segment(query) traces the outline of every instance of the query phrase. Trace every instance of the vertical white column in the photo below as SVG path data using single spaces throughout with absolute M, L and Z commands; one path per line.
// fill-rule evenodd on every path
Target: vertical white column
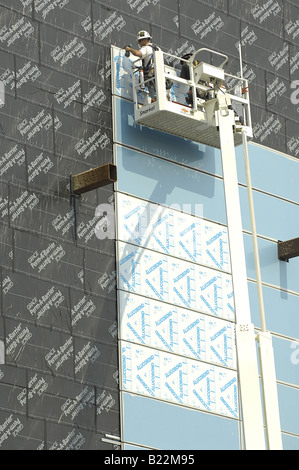
M 266 331 L 266 320 L 264 306 L 258 247 L 257 232 L 256 227 L 254 206 L 250 167 L 246 133 L 243 131 L 243 147 L 246 173 L 248 196 L 251 224 L 253 248 L 255 264 L 257 287 L 259 304 L 261 328 L 262 331 L 258 334 L 259 350 L 263 395 L 264 410 L 267 441 L 269 450 L 282 450 L 282 443 L 280 419 L 278 398 L 275 366 L 274 353 L 272 343 L 272 337 L 270 333 Z
M 266 432 L 269 450 L 283 450 L 282 441 L 280 419 L 278 399 L 277 388 L 274 354 L 272 343 L 272 335 L 268 332 L 260 332 L 258 336 L 262 380 L 263 388 L 264 404 L 266 424 Z
M 236 341 L 239 379 L 244 433 L 246 450 L 265 450 L 265 442 L 260 390 L 254 329 L 251 319 L 244 246 L 241 214 L 233 133 L 234 115 L 233 110 L 228 110 L 224 96 L 219 103 L 219 109 L 216 113 L 216 119 L 219 126 L 225 195 L 230 251 L 236 318 Z

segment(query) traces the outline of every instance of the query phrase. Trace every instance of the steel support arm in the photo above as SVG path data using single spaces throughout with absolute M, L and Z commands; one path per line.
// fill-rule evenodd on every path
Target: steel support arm
M 254 329 L 251 320 L 246 267 L 242 225 L 238 184 L 235 153 L 233 133 L 234 119 L 234 112 L 228 109 L 223 99 L 219 104 L 219 111 L 216 111 L 216 120 L 219 127 L 223 172 L 228 230 L 230 249 L 236 318 L 236 340 L 239 377 L 245 442 L 246 450 L 265 450 L 265 442 L 257 360 Z

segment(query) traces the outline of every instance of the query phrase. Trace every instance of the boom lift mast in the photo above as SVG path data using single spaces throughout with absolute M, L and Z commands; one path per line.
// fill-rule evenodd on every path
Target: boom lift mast
M 134 61 L 133 86 L 134 110 L 136 123 L 187 139 L 221 149 L 225 196 L 236 316 L 236 341 L 243 423 L 246 450 L 266 449 L 256 349 L 256 337 L 251 319 L 239 194 L 235 152 L 235 146 L 244 145 L 246 175 L 250 175 L 247 151 L 247 139 L 252 137 L 252 130 L 248 86 L 248 82 L 242 76 L 238 77 L 225 73 L 224 67 L 228 61 L 228 57 L 218 52 L 203 48 L 195 52 L 186 63 L 189 68 L 190 80 L 181 79 L 177 70 L 169 65 L 170 61 L 183 62 L 181 58 L 159 51 L 154 51 L 153 69 L 154 75 L 146 81 L 139 79 L 140 61 Z M 261 313 L 262 332 L 257 335 L 260 349 L 262 382 L 263 386 L 266 433 L 269 449 L 282 449 L 276 384 L 276 380 L 271 337 L 264 329 L 264 312 Z M 204 51 L 224 60 L 218 67 L 198 60 L 199 55 Z M 261 285 L 259 269 L 256 232 L 252 230 L 255 254 L 258 287 L 261 299 Z M 235 90 L 225 90 L 224 83 L 229 79 L 239 82 Z M 151 81 L 157 94 L 153 97 L 145 91 Z M 192 97 L 192 104 L 181 103 L 188 92 Z M 252 204 L 252 194 L 251 181 L 248 180 L 249 200 Z M 250 206 L 252 225 L 255 230 L 253 208 Z M 166 88 L 167 82 L 172 84 L 173 93 Z

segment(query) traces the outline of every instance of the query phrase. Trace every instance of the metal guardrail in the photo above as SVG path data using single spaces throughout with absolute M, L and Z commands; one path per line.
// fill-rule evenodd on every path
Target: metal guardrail
M 231 99 L 233 106 L 242 114 L 245 126 L 251 128 L 252 126 L 249 99 L 248 81 L 246 79 L 224 72 L 225 79 L 233 79 L 237 84 L 228 90 L 224 88 L 225 80 L 220 87 L 218 82 L 209 84 L 197 83 L 194 79 L 194 62 L 202 52 L 209 52 L 225 59 L 217 68 L 221 69 L 228 63 L 228 56 L 213 50 L 206 48 L 200 48 L 187 60 L 169 53 L 161 51 L 163 55 L 164 71 L 164 77 L 156 77 L 156 50 L 145 58 L 153 56 L 153 65 L 154 75 L 146 80 L 142 77 L 142 59 L 135 60 L 132 65 L 133 69 L 133 88 L 135 105 L 140 107 L 149 103 L 146 100 L 146 91 L 150 82 L 158 88 L 158 83 L 163 82 L 165 87 L 166 80 L 172 82 L 173 86 L 177 85 L 186 91 L 186 97 L 189 90 L 192 90 L 193 101 L 193 105 L 182 102 L 182 99 L 176 100 L 170 99 L 178 104 L 192 108 L 195 113 L 198 108 L 197 97 L 202 96 L 206 93 L 209 99 L 215 98 L 218 93 L 225 93 Z M 190 81 L 179 77 L 180 70 L 176 67 L 169 65 L 172 62 L 185 63 L 189 65 L 190 77 Z M 140 98 L 140 93 L 143 97 L 143 102 Z

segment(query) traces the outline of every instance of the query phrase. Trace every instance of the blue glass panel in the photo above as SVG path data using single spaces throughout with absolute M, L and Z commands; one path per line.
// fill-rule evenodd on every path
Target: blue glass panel
M 284 339 L 273 336 L 272 340 L 274 352 L 275 360 L 276 372 L 277 380 L 280 381 L 286 382 L 290 384 L 299 385 L 299 339 L 298 343 L 289 341 Z
M 224 418 L 211 414 L 201 412 L 151 399 L 124 393 L 123 395 L 124 413 L 124 440 L 138 445 L 145 445 L 161 449 L 174 450 L 174 449 L 183 450 L 239 450 L 239 440 L 238 421 L 232 419 Z
M 270 238 L 284 241 L 290 239 L 295 238 L 299 236 L 299 206 L 277 198 L 255 191 L 253 191 L 255 213 L 257 232 L 259 234 Z M 248 205 L 248 198 L 247 189 L 243 187 L 239 188 L 243 228 L 246 230 L 251 230 L 250 217 Z
M 224 197 L 223 181 L 218 178 L 174 164 L 165 160 L 147 155 L 121 146 L 116 146 L 116 155 L 118 171 L 118 190 L 134 195 L 153 202 L 170 206 L 175 205 L 183 208 L 183 204 L 192 206 L 190 211 L 186 210 L 184 211 L 194 214 L 199 213 L 196 209 L 196 204 L 203 205 L 203 217 L 221 223 L 226 224 L 226 215 Z
M 299 450 L 299 435 L 298 437 L 284 434 L 282 434 L 283 450 Z
M 269 287 L 263 286 L 263 295 L 266 318 L 267 330 L 291 337 L 299 338 L 299 296 L 294 295 L 284 291 Z M 260 327 L 259 305 L 258 301 L 256 284 L 250 281 L 248 284 L 250 300 L 252 320 L 256 326 Z
M 281 427 L 282 431 L 293 433 L 299 435 L 299 409 L 298 405 L 299 399 L 299 390 L 291 387 L 278 384 L 278 394 L 280 413 Z
M 220 151 L 211 147 L 206 146 L 177 137 L 142 126 L 137 125 L 134 120 L 134 110 L 132 102 L 116 97 L 114 98 L 115 108 L 114 118 L 115 120 L 115 139 L 117 143 L 124 144 L 142 151 L 181 163 L 185 165 L 218 175 L 222 176 L 222 167 Z
M 262 190 L 293 201 L 299 201 L 299 188 L 297 175 L 299 168 L 299 161 L 287 157 L 265 148 L 249 144 L 248 148 L 250 160 L 251 174 L 253 187 L 257 188 Z M 244 162 L 243 147 L 241 146 L 236 149 L 239 182 L 246 184 L 246 178 Z

